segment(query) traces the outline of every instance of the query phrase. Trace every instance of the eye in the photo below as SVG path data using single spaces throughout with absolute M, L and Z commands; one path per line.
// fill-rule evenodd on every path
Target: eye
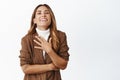
M 36 13 L 39 14 L 41 14 L 41 12 Z
M 49 11 L 45 11 L 44 14 L 50 14 Z

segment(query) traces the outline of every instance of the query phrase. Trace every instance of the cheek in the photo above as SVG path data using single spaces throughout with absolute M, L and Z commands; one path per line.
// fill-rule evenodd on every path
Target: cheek
M 35 19 L 36 22 L 39 22 L 39 18 L 37 16 Z
M 49 16 L 48 18 L 51 23 L 51 17 Z
M 51 17 L 49 20 L 49 24 L 51 24 Z

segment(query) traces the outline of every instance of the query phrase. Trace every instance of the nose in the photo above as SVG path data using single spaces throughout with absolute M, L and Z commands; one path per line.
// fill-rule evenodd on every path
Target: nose
M 47 15 L 44 13 L 42 13 L 41 16 L 44 17 Z

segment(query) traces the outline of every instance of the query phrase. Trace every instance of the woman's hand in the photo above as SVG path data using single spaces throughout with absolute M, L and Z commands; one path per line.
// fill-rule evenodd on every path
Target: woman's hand
M 54 64 L 49 65 L 51 66 L 51 69 L 57 69 L 55 67 L 56 67 L 63 70 L 64 69 L 66 68 L 67 64 L 68 61 L 67 61 L 61 57 L 52 49 L 51 38 L 50 38 L 48 42 L 42 37 L 36 36 L 34 37 L 38 40 L 34 40 L 34 42 L 39 46 L 34 46 L 35 48 L 44 50 L 50 57 L 53 63 Z M 54 65 L 55 65 L 55 66 L 54 66 Z
M 50 70 L 59 70 L 59 68 L 58 68 L 52 63 L 49 64 Z
M 35 36 L 35 37 L 37 40 L 34 39 L 34 41 L 37 45 L 38 43 L 38 46 L 34 46 L 34 48 L 41 49 L 47 52 L 47 53 L 51 52 L 52 48 L 52 46 L 51 42 L 52 38 L 49 39 L 49 42 L 47 42 L 44 38 L 40 36 L 39 38 L 39 36 Z

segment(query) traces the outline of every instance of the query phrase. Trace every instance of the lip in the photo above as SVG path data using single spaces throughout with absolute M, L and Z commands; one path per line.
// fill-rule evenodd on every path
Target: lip
M 42 18 L 41 17 L 40 21 L 44 22 L 49 20 L 46 18 Z

